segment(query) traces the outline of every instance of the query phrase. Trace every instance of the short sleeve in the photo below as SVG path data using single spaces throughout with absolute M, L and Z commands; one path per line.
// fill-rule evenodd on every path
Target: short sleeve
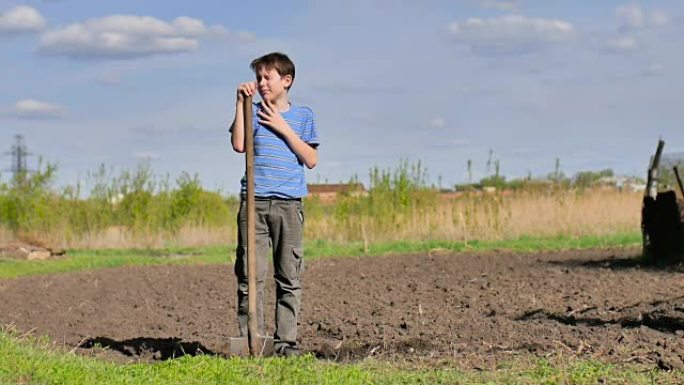
M 316 149 L 320 143 L 314 114 L 309 108 L 305 108 L 306 113 L 305 115 L 304 128 L 302 132 L 301 139 Z

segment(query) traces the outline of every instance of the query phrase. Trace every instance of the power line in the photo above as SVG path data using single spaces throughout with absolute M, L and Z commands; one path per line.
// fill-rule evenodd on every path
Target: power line
M 23 135 L 15 135 L 15 144 L 12 146 L 10 151 L 5 153 L 7 155 L 11 155 L 12 159 L 12 166 L 10 170 L 13 174 L 15 179 L 20 178 L 25 175 L 29 172 L 27 165 L 27 157 L 34 154 L 28 151 L 26 144 L 25 144 Z

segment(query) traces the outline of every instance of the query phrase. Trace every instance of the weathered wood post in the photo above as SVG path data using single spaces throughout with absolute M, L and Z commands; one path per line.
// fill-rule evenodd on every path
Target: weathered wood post
M 650 208 L 652 205 L 648 204 L 657 198 L 657 188 L 658 168 L 665 143 L 662 139 L 659 139 L 655 155 L 651 159 L 648 170 L 646 187 L 642 207 L 642 219 L 641 223 L 642 237 L 642 255 L 646 256 L 650 254 L 651 242 L 649 238 L 646 220 L 651 216 Z

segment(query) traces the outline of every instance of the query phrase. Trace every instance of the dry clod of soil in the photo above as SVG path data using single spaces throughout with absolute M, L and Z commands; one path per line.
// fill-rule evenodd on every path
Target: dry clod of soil
M 11 242 L 13 243 L 0 244 L 0 259 L 12 259 L 35 260 L 44 260 L 66 255 L 66 250 L 59 248 L 53 248 L 17 242 Z

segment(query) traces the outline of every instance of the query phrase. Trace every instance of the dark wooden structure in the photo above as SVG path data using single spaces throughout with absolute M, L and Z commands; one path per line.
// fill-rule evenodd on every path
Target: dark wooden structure
M 643 252 L 645 257 L 656 263 L 670 263 L 684 261 L 684 201 L 678 200 L 675 190 L 658 191 L 658 169 L 665 142 L 659 139 L 658 147 L 649 165 L 647 183 L 642 208 L 642 220 Z M 676 166 L 674 171 L 677 176 L 681 193 L 684 195 Z

